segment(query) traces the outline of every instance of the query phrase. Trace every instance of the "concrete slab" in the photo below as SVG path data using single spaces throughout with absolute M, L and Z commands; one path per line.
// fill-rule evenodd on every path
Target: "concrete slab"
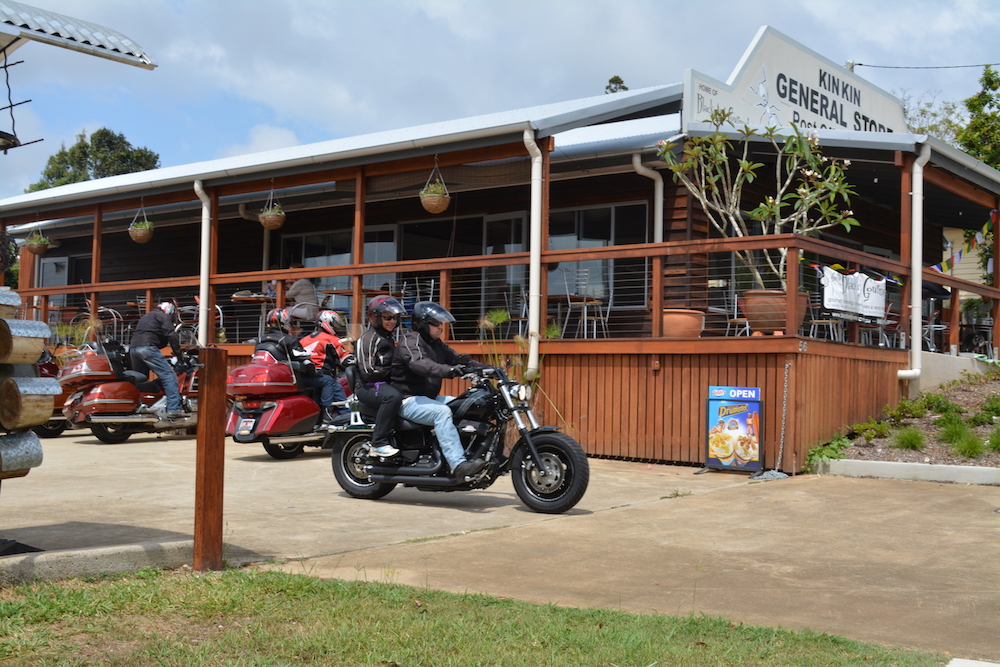
M 316 575 L 389 581 L 449 590 L 481 592 L 539 602 L 678 614 L 706 613 L 749 623 L 842 634 L 857 639 L 945 652 L 964 659 L 1000 661 L 1000 564 L 995 554 L 1000 534 L 1000 487 L 829 476 L 800 476 L 782 480 L 750 481 L 747 475 L 718 472 L 694 475 L 695 468 L 592 459 L 592 486 L 578 507 L 563 516 L 533 514 L 519 502 L 507 478 L 485 492 L 427 493 L 398 488 L 381 501 L 359 501 L 343 495 L 333 478 L 328 455 L 315 449 L 292 461 L 274 461 L 258 447 L 228 443 L 226 454 L 225 556 L 231 561 L 289 559 L 265 566 Z M 103 445 L 90 436 L 45 440 L 45 462 L 24 478 L 5 482 L 0 503 L 0 536 L 48 550 L 80 550 L 129 545 L 128 551 L 182 553 L 193 534 L 195 440 L 135 438 L 121 445 Z M 0 571 L 13 559 L 33 559 L 38 573 L 42 554 L 0 557 Z

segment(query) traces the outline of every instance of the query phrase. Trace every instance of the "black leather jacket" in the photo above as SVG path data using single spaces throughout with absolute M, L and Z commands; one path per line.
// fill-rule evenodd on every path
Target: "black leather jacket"
M 356 363 L 362 382 L 369 384 L 389 381 L 390 371 L 395 345 L 390 332 L 380 327 L 370 326 L 355 343 Z
M 439 395 L 443 378 L 451 376 L 452 366 L 460 365 L 484 366 L 467 355 L 458 353 L 440 339 L 434 341 L 423 331 L 411 330 L 404 334 L 397 345 L 393 359 L 391 385 L 405 396 L 418 395 L 434 398 Z

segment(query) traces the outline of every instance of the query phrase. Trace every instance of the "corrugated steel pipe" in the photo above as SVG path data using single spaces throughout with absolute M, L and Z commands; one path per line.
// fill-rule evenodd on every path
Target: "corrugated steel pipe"
M 535 141 L 532 130 L 525 129 L 523 133 L 523 142 L 531 157 L 530 206 L 530 242 L 528 335 L 529 341 L 528 360 L 524 376 L 526 380 L 533 381 L 539 374 L 540 307 L 541 250 L 542 226 L 542 188 L 543 184 L 542 163 L 542 154 Z
M 642 165 L 641 154 L 636 153 L 632 155 L 632 162 L 634 170 L 639 174 L 653 180 L 654 182 L 654 201 L 653 222 L 654 226 L 653 230 L 654 234 L 653 243 L 661 243 L 663 240 L 663 196 L 664 188 L 662 176 L 659 172 L 655 170 Z
M 194 180 L 194 190 L 202 203 L 200 280 L 198 317 L 199 327 L 199 346 L 207 347 L 209 342 L 208 337 L 210 329 L 209 322 L 209 290 L 211 227 L 211 201 L 205 192 L 201 180 Z
M 899 380 L 913 380 L 919 378 L 921 374 L 922 336 L 922 267 L 923 235 L 923 167 L 930 159 L 931 149 L 930 144 L 924 143 L 918 157 L 914 163 L 912 172 L 911 213 L 911 249 L 910 266 L 911 270 L 910 289 L 910 369 L 896 371 Z

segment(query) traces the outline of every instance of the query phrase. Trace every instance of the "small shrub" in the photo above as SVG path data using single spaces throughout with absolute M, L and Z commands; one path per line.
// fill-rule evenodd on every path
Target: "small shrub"
M 960 440 L 968 435 L 972 435 L 971 428 L 957 415 L 952 413 L 948 413 L 934 422 L 940 427 L 936 437 L 943 442 L 954 445 Z
M 837 435 L 828 443 L 811 448 L 808 453 L 804 465 L 805 469 L 812 472 L 816 472 L 818 464 L 829 460 L 844 459 L 843 451 L 851 446 L 851 441 L 846 437 L 842 435 Z
M 969 420 L 970 425 L 975 426 L 981 426 L 993 424 L 993 417 L 1000 416 L 1000 393 L 992 392 L 981 405 L 980 408 Z
M 983 455 L 986 449 L 982 439 L 970 431 L 968 431 L 952 443 L 952 451 L 959 456 L 969 458 L 977 458 Z
M 965 409 L 960 406 L 949 399 L 943 394 L 933 394 L 921 393 L 920 395 L 926 408 L 931 412 L 941 414 L 952 413 L 964 413 Z
M 888 436 L 891 431 L 891 424 L 888 422 L 880 422 L 869 416 L 868 422 L 855 423 L 852 427 L 852 431 L 859 437 L 863 437 L 868 444 L 877 438 L 884 438 Z
M 925 437 L 922 431 L 912 426 L 908 426 L 895 433 L 893 437 L 893 447 L 904 450 L 918 451 L 923 449 L 925 442 Z
M 989 435 L 986 442 L 986 447 L 989 452 L 1000 453 L 1000 427 L 995 427 Z
M 894 425 L 899 425 L 906 419 L 923 417 L 927 412 L 927 407 L 921 399 L 913 400 L 902 398 L 894 409 L 887 405 L 883 412 L 887 419 Z

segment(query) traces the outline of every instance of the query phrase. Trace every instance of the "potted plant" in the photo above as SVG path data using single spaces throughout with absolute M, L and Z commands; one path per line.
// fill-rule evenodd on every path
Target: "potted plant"
M 36 230 L 29 236 L 25 239 L 25 243 L 28 250 L 34 254 L 39 255 L 44 254 L 51 243 L 49 239 Z
M 140 220 L 138 219 L 132 221 L 128 229 L 130 237 L 137 243 L 145 243 L 151 240 L 153 233 L 153 223 L 144 217 Z
M 440 213 L 447 209 L 450 203 L 450 196 L 445 185 L 438 177 L 432 181 L 428 181 L 419 193 L 421 203 L 424 209 L 431 213 L 435 214 Z
M 271 230 L 280 228 L 284 223 L 286 216 L 281 204 L 278 202 L 269 200 L 268 204 L 263 208 L 258 216 L 259 222 L 266 228 Z
M 674 144 L 661 140 L 658 152 L 677 181 L 681 182 L 702 207 L 713 227 L 724 239 L 789 233 L 810 235 L 838 225 L 849 231 L 859 224 L 848 207 L 854 191 L 845 178 L 850 161 L 824 157 L 816 133 L 803 134 L 794 123 L 784 135 L 774 126 L 761 131 L 745 126 L 737 131 L 741 148 L 737 151 L 723 125 L 733 126 L 729 110 L 715 110 L 708 121 L 716 129 L 711 135 L 687 137 L 679 153 L 674 152 Z M 783 331 L 787 313 L 786 278 L 787 247 L 763 251 L 747 249 L 735 250 L 734 255 L 756 288 L 744 292 L 744 312 L 756 331 Z M 750 160 L 750 138 L 757 135 L 770 143 L 775 153 L 773 172 L 775 192 L 749 211 L 744 208 L 745 189 L 759 177 L 765 164 Z M 802 291 L 797 309 L 804 314 L 808 304 L 808 294 Z M 758 311 L 758 300 L 763 297 L 772 299 Z

